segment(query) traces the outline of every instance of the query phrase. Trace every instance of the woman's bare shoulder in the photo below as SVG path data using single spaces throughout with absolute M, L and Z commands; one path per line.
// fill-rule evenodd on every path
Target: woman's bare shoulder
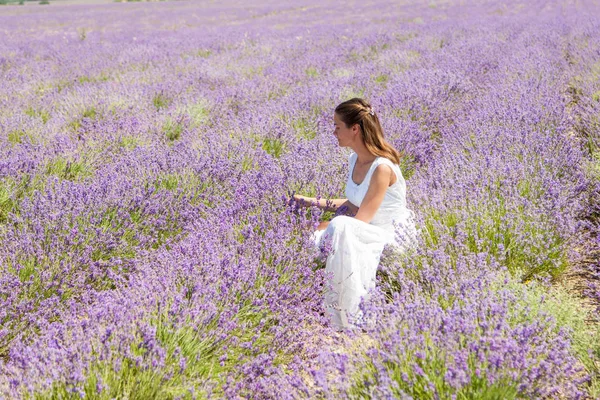
M 377 180 L 379 179 L 383 182 L 388 182 L 389 187 L 397 181 L 397 177 L 395 173 L 392 168 L 392 166 L 387 163 L 379 163 L 376 167 L 373 173 L 373 178 Z

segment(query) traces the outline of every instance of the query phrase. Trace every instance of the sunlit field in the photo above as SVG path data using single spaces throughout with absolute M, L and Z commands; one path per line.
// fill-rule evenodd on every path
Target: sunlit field
M 452 399 L 600 398 L 600 337 L 597 306 L 600 299 L 600 5 L 593 1 L 376 1 L 245 2 L 219 1 L 33 3 L 0 5 L 0 379 L 0 399 L 180 399 L 227 398 L 286 399 L 381 398 Z M 408 207 L 416 213 L 419 246 L 402 254 L 385 250 L 378 272 L 377 289 L 362 306 L 368 323 L 348 333 L 334 332 L 321 304 L 327 277 L 310 237 L 319 220 L 333 217 L 314 208 L 298 208 L 288 202 L 293 193 L 330 198 L 344 197 L 349 149 L 340 148 L 332 132 L 334 106 L 353 97 L 364 97 L 374 105 L 388 141 L 403 153 L 401 168 L 407 183 Z

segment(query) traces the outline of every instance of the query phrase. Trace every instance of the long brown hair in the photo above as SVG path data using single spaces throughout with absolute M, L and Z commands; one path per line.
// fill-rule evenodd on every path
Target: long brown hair
M 400 153 L 384 139 L 383 131 L 377 115 L 373 110 L 371 105 L 363 99 L 359 98 L 353 98 L 340 104 L 335 108 L 335 112 L 348 128 L 352 127 L 355 123 L 361 127 L 361 132 L 364 143 L 369 152 L 377 156 L 388 158 L 396 164 L 400 164 Z

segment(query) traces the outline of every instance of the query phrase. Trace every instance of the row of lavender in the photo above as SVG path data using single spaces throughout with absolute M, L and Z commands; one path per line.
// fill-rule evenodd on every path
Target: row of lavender
M 383 397 L 448 398 L 455 396 L 500 398 L 598 395 L 595 338 L 577 302 L 558 287 L 539 283 L 538 278 L 558 279 L 582 256 L 576 252 L 594 232 L 592 194 L 599 175 L 595 166 L 600 54 L 597 42 L 600 27 L 588 16 L 598 10 L 584 3 L 567 9 L 568 3 L 521 4 L 373 2 L 355 8 L 320 2 L 288 6 L 267 2 L 255 7 L 179 2 L 33 8 L 6 7 L 0 10 L 0 24 L 8 40 L 0 44 L 0 119 L 2 159 L 0 163 L 0 394 L 10 397 L 180 398 L 209 397 Z M 319 213 L 299 214 L 284 201 L 291 191 L 337 197 L 343 193 L 346 152 L 337 148 L 331 132 L 331 111 L 340 100 L 362 95 L 373 102 L 391 142 L 403 151 L 410 206 L 417 214 L 422 235 L 417 251 L 383 258 L 378 291 L 364 308 L 369 316 L 368 334 L 337 338 L 327 326 L 320 303 L 324 278 L 307 239 Z

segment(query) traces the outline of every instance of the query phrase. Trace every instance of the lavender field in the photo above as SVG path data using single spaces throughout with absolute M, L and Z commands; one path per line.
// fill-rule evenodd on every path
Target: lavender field
M 0 398 L 23 399 L 382 398 L 449 399 L 600 398 L 600 263 L 600 4 L 596 1 L 377 1 L 240 2 L 230 0 L 141 3 L 0 5 L 0 387 Z M 333 108 L 351 97 L 366 97 L 377 111 L 388 140 L 403 153 L 401 168 L 407 181 L 408 207 L 416 213 L 420 244 L 406 253 L 383 252 L 375 293 L 363 305 L 368 324 L 353 332 L 337 333 L 330 326 L 321 304 L 326 276 L 309 237 L 322 215 L 316 208 L 298 209 L 287 202 L 294 192 L 329 198 L 343 197 L 349 149 L 339 148 L 333 133 Z

